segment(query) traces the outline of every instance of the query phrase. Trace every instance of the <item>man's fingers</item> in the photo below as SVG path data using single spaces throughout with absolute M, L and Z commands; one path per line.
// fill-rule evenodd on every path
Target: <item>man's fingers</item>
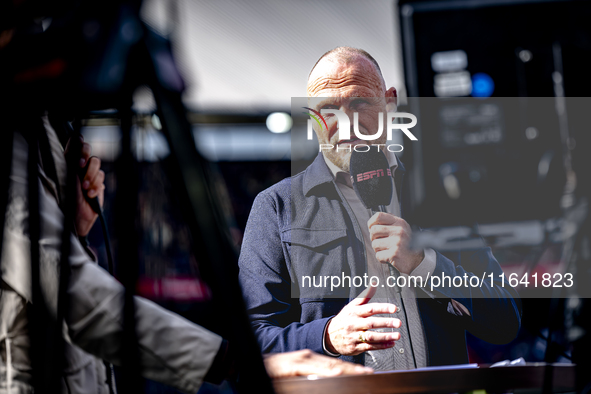
M 93 179 L 91 183 L 89 188 L 88 195 L 91 199 L 97 196 L 100 191 L 104 189 L 104 185 L 105 173 L 101 170 L 100 170 L 96 177 Z
M 393 341 L 396 341 L 400 339 L 400 332 L 393 332 L 383 333 L 371 331 L 367 331 L 360 334 L 363 340 L 362 343 L 378 344 L 385 343 L 389 343 Z
M 402 241 L 401 237 L 397 236 L 390 236 L 392 237 L 376 239 L 372 241 L 371 245 L 373 249 L 376 253 L 381 251 L 400 247 Z
M 369 318 L 359 319 L 358 323 L 354 325 L 354 329 L 360 331 L 364 331 L 373 329 L 384 328 L 399 328 L 401 323 L 399 319 L 395 318 L 379 317 L 367 317 Z
M 402 234 L 403 230 L 402 226 L 392 225 L 374 225 L 369 229 L 371 241 L 378 239 L 385 238 L 392 236 L 398 236 Z
M 98 198 L 100 207 L 103 208 L 104 204 L 104 194 L 105 186 L 104 183 L 98 193 Z
M 89 160 L 88 165 L 82 184 L 82 188 L 86 190 L 90 187 L 91 183 L 95 183 L 93 181 L 99 173 L 101 164 L 101 160 L 96 157 L 91 157 Z
M 91 155 L 92 149 L 91 145 L 87 143 L 83 143 L 81 148 L 80 159 L 80 167 L 84 167 L 86 164 Z
M 393 258 L 393 251 L 391 250 L 384 250 L 376 252 L 376 259 L 381 263 L 387 264 L 391 264 L 395 267 L 396 267 L 396 263 L 394 259 Z
M 285 353 L 271 354 L 263 355 L 265 366 L 270 377 L 274 378 L 278 378 L 307 375 L 332 376 L 347 374 L 366 374 L 373 373 L 373 369 L 315 353 L 307 349 L 303 350 Z
M 371 368 L 347 362 L 338 361 L 343 364 L 339 364 L 335 369 L 329 371 L 327 376 L 350 375 L 372 374 L 374 372 Z
M 390 341 L 392 342 L 374 343 L 361 343 L 357 345 L 356 350 L 360 353 L 372 350 L 377 350 L 386 349 L 394 347 L 396 342 L 394 341 Z
M 302 372 L 303 375 L 312 374 L 323 376 L 335 376 L 349 374 L 366 374 L 374 372 L 371 368 L 367 368 L 360 365 L 342 361 L 337 359 L 332 359 L 328 360 L 322 355 L 315 354 L 309 361 L 307 365 L 303 363 L 302 368 L 306 368 Z
M 355 309 L 355 313 L 358 316 L 363 318 L 372 316 L 376 314 L 388 314 L 395 313 L 397 307 L 393 304 L 385 303 L 369 303 L 371 304 L 360 305 Z
M 400 223 L 401 221 L 403 222 L 405 221 L 401 218 L 388 213 L 382 212 L 378 212 L 370 218 L 368 222 L 368 226 L 370 229 L 375 225 L 391 225 Z
M 375 294 L 377 290 L 377 286 L 370 285 L 366 290 L 365 290 L 357 297 L 350 302 L 349 305 L 357 306 L 365 304 L 367 304 Z

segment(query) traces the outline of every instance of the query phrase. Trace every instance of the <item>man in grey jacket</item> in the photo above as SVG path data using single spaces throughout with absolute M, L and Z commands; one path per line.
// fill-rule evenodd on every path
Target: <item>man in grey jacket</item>
M 68 288 L 70 306 L 66 316 L 65 346 L 66 362 L 63 374 L 64 389 L 76 393 L 108 393 L 106 370 L 100 358 L 119 365 L 122 357 L 121 341 L 123 329 L 122 315 L 124 287 L 95 263 L 76 237 L 72 234 L 70 259 L 71 279 Z M 28 231 L 27 170 L 27 142 L 20 133 L 14 133 L 13 157 L 2 253 L 2 278 L 0 296 L 0 321 L 1 365 L 0 393 L 20 393 L 31 392 L 31 379 L 27 309 L 32 297 Z M 138 349 L 144 377 L 165 383 L 185 392 L 196 392 L 208 373 L 221 375 L 209 370 L 224 341 L 221 337 L 140 297 L 135 298 Z M 58 270 L 63 222 L 63 215 L 59 205 L 59 187 L 46 174 L 41 165 L 38 174 L 40 194 L 40 269 L 41 285 L 51 313 L 55 314 L 57 309 Z M 56 135 L 45 117 L 44 121 L 59 178 L 65 173 L 65 161 Z M 95 159 L 82 185 L 91 195 L 102 195 L 102 178 Z M 77 230 L 89 230 L 95 218 L 83 206 L 78 210 Z

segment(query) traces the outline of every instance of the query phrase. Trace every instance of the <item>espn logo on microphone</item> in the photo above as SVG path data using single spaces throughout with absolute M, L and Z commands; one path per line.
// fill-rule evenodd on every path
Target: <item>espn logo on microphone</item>
M 358 174 L 357 177 L 357 182 L 360 182 L 371 179 L 374 177 L 383 177 L 384 175 L 384 170 L 382 169 L 377 169 L 379 170 L 374 170 Z M 387 169 L 387 176 L 391 177 L 392 176 L 391 171 L 390 169 Z

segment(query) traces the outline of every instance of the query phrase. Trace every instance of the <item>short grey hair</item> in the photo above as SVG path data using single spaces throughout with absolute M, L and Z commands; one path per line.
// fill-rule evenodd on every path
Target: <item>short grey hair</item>
M 340 60 L 349 61 L 353 60 L 357 56 L 361 56 L 372 62 L 375 66 L 380 76 L 383 81 L 383 76 L 379 65 L 377 61 L 366 51 L 362 49 L 352 47 L 344 46 L 340 46 L 342 47 L 337 47 L 326 52 L 319 58 L 312 68 L 309 74 L 308 79 L 318 64 L 321 60 L 328 57 L 332 57 L 336 58 Z

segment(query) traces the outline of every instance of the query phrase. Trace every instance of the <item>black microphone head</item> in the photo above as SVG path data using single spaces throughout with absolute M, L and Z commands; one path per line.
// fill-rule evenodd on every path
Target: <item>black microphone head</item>
M 367 209 L 378 211 L 380 205 L 386 206 L 390 204 L 393 191 L 392 177 L 388 162 L 383 152 L 379 150 L 375 146 L 371 146 L 371 149 L 366 152 L 361 152 L 353 150 L 350 161 L 350 173 L 352 177 L 353 187 L 357 195 Z

